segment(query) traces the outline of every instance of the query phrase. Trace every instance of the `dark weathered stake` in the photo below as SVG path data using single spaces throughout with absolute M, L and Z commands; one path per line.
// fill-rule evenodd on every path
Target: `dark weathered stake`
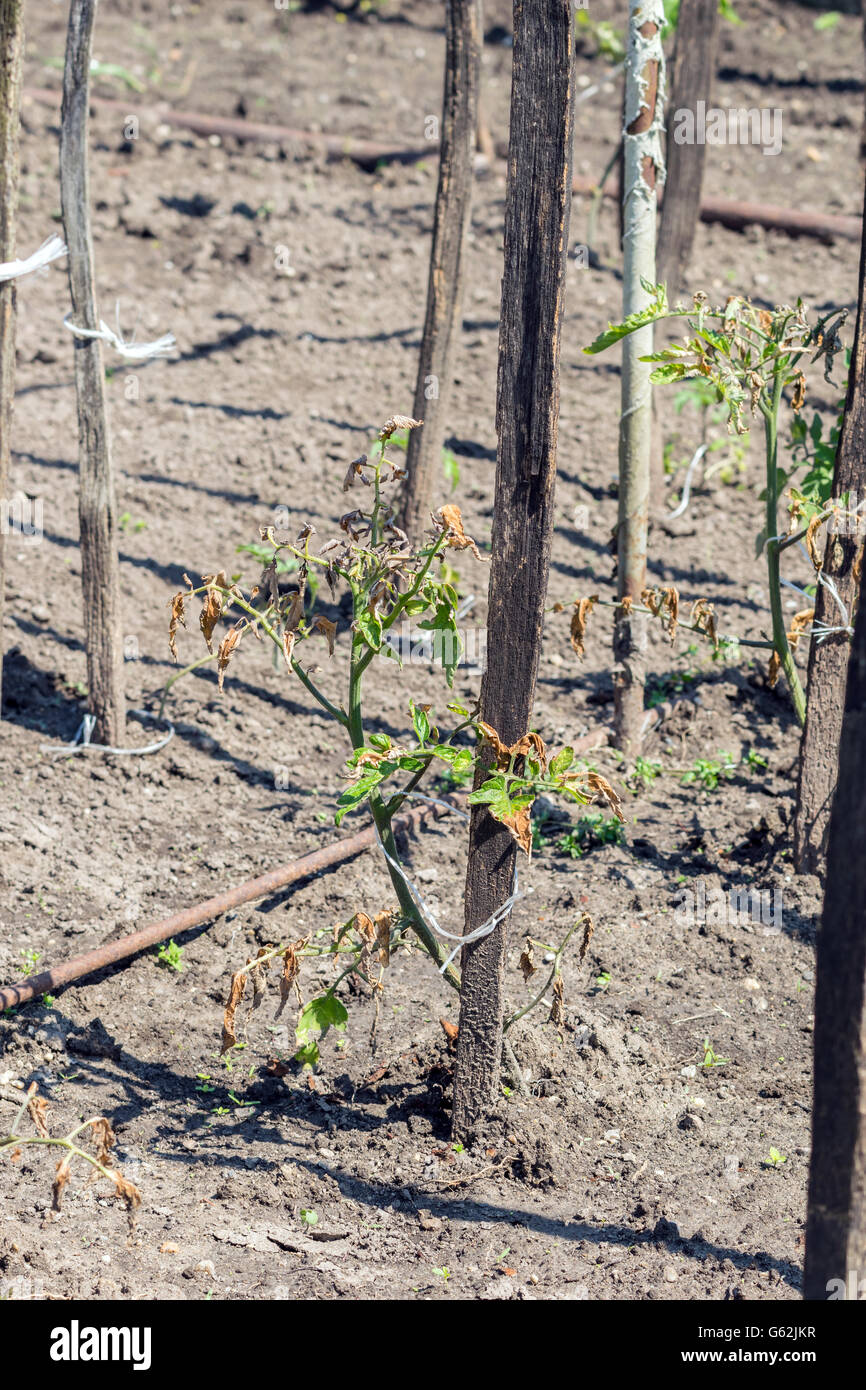
M 488 617 L 488 664 L 482 682 L 481 713 L 510 745 L 529 729 L 538 666 L 554 516 L 554 491 L 559 400 L 559 350 L 565 286 L 572 178 L 574 17 L 570 0 L 518 0 L 514 7 L 514 45 L 497 399 L 498 445 Z M 507 928 L 504 922 L 491 934 L 464 949 L 453 1127 L 455 1136 L 467 1139 L 490 1106 L 498 1089 L 502 1041 L 503 983 Z M 480 806 L 472 814 L 466 890 L 465 932 L 482 924 L 511 895 L 516 848 L 507 831 Z
M 410 432 L 406 480 L 401 511 L 402 526 L 413 541 L 418 540 L 429 520 L 436 480 L 441 470 L 441 459 L 452 381 L 454 340 L 459 334 L 463 293 L 466 233 L 470 221 L 474 143 L 477 123 L 481 42 L 481 0 L 446 0 L 446 54 L 439 169 L 425 319 L 413 410 L 415 418 L 425 421 L 422 429 Z
M 840 632 L 812 642 L 809 655 L 806 723 L 802 735 L 795 828 L 795 866 L 798 872 L 821 873 L 824 867 L 831 807 L 839 766 L 839 743 L 843 718 L 850 639 Z M 854 506 L 866 499 L 866 238 L 861 245 L 858 311 L 843 422 L 835 460 L 832 498 L 841 500 L 848 491 Z M 827 534 L 822 571 L 832 581 L 850 618 L 858 591 L 863 546 L 862 519 L 856 527 L 852 521 L 850 534 Z M 828 589 L 819 583 L 815 603 L 815 622 L 832 627 L 842 627 L 841 611 Z
M 23 40 L 22 0 L 0 0 L 0 264 L 16 259 L 16 227 L 19 173 L 19 114 Z M 0 282 L 0 507 L 8 502 L 9 486 L 10 440 L 14 400 L 15 354 L 16 281 Z M 2 705 L 3 624 L 5 583 L 4 534 L 0 525 L 0 709 Z
M 96 717 L 93 742 L 117 745 L 121 740 L 125 723 L 115 499 L 105 398 L 102 344 L 99 339 L 73 338 L 79 433 L 79 516 L 89 711 Z M 89 200 L 88 145 L 89 110 L 88 105 L 92 34 L 98 0 L 71 0 L 64 72 L 60 146 L 61 197 L 74 325 L 89 329 L 98 329 Z
M 814 1041 L 814 1093 L 804 1292 L 807 1299 L 824 1300 L 841 1287 L 827 1288 L 830 1280 L 841 1280 L 846 1289 L 851 1271 L 861 1290 L 866 1276 L 866 821 L 863 814 L 863 790 L 866 785 L 866 614 L 861 607 L 856 623 L 848 672 L 838 783 L 830 821 L 826 892 L 818 941 Z M 859 368 L 852 378 L 863 386 Z M 856 1289 L 844 1297 L 862 1298 Z
M 706 146 L 700 143 L 676 143 L 676 112 L 688 110 L 695 114 L 698 101 L 711 105 L 719 29 L 719 10 L 715 0 L 680 0 L 674 53 L 671 68 L 666 150 L 667 175 L 659 232 L 657 263 L 658 282 L 667 284 L 669 299 L 673 302 L 682 285 L 691 255 L 701 204 Z

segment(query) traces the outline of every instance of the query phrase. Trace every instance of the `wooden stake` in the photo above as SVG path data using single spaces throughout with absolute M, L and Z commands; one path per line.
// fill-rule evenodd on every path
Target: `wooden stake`
M 474 146 L 477 120 L 481 45 L 481 0 L 446 0 L 446 54 L 439 171 L 430 264 L 426 314 L 413 409 L 415 418 L 424 420 L 423 428 L 410 432 L 407 459 L 407 474 L 401 510 L 401 525 L 416 543 L 429 521 L 436 479 L 441 471 L 441 457 L 452 384 L 453 345 L 460 328 L 463 291 L 466 234 L 470 220 Z
M 122 742 L 125 712 L 115 501 L 105 397 L 102 344 L 99 339 L 74 338 L 74 358 L 79 430 L 79 517 L 89 709 L 96 719 L 92 741 L 117 746 Z M 88 147 L 90 61 L 97 0 L 71 0 L 64 72 L 60 146 L 61 203 L 66 243 L 73 324 L 86 329 L 98 329 L 89 198 Z
M 515 0 L 510 142 L 505 221 L 505 265 L 502 286 L 497 399 L 498 445 L 488 623 L 488 664 L 482 682 L 481 713 L 510 745 L 529 728 L 539 659 L 554 517 L 554 492 L 559 400 L 559 358 L 570 215 L 574 108 L 574 20 L 571 0 Z M 503 987 L 507 926 L 505 921 L 489 935 L 464 949 L 453 1123 L 454 1137 L 469 1139 L 498 1093 L 502 1041 Z M 512 893 L 516 846 L 507 831 L 478 805 L 472 811 L 466 890 L 465 929 L 467 933 L 482 924 Z
M 16 231 L 19 173 L 19 114 L 23 47 L 24 43 L 22 0 L 0 0 L 0 263 L 16 259 Z M 0 283 L 0 507 L 5 507 L 9 500 L 9 483 L 11 436 L 15 383 L 16 291 L 15 279 Z M 2 706 L 3 624 L 5 587 L 5 522 L 0 527 L 0 710 Z
M 653 351 L 653 332 L 651 324 L 623 339 L 619 457 L 618 589 L 621 605 L 616 612 L 613 643 L 616 740 L 620 749 L 632 758 L 639 753 L 644 716 L 644 686 L 647 636 L 645 618 L 630 612 L 630 603 L 639 604 L 646 581 L 646 562 L 649 513 L 652 413 L 651 365 L 640 359 Z M 661 154 L 659 134 L 664 87 L 664 63 L 659 34 L 665 18 L 661 0 L 630 0 L 628 48 L 626 63 L 626 125 L 624 135 L 623 221 L 624 225 L 623 318 L 645 307 L 649 297 L 643 285 L 655 283 L 655 227 Z
M 839 768 L 839 743 L 842 729 L 847 675 L 851 643 L 846 633 L 839 632 L 812 643 L 809 654 L 806 721 L 802 735 L 795 823 L 795 866 L 798 872 L 823 873 L 831 809 Z M 866 500 L 866 236 L 861 243 L 858 309 L 844 417 L 835 459 L 832 497 L 842 505 L 843 496 L 850 492 L 853 507 Z M 858 555 L 862 566 L 864 517 L 860 514 L 859 526 L 852 521 L 850 534 L 827 534 L 822 572 L 833 582 L 850 620 L 860 587 Z M 815 600 L 815 622 L 831 627 L 842 627 L 841 611 L 828 589 L 819 583 Z
M 674 56 L 671 66 L 671 94 L 667 127 L 666 155 L 667 173 L 659 232 L 657 267 L 658 282 L 667 284 L 669 300 L 673 303 L 683 284 L 683 278 L 690 259 L 701 206 L 706 147 L 703 143 L 678 144 L 676 140 L 676 113 L 685 110 L 696 111 L 698 100 L 711 104 L 719 27 L 719 6 L 707 0 L 680 0 Z
M 830 1296 L 862 1300 L 866 1282 L 866 823 L 863 816 L 863 787 L 866 780 L 866 614 L 861 607 L 856 623 L 848 673 L 838 783 L 830 821 L 827 884 L 818 942 L 814 1040 L 814 1096 L 806 1242 L 804 1295 L 807 1300 L 826 1301 Z M 863 356 L 851 368 L 855 390 L 863 385 Z

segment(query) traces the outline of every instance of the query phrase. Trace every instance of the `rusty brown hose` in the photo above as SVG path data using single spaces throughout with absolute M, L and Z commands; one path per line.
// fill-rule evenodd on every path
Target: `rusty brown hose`
M 348 158 L 363 166 L 374 166 L 381 161 L 409 162 L 438 156 L 438 142 L 432 141 L 413 147 L 248 121 L 238 118 L 172 110 L 163 102 L 140 101 L 141 109 L 152 114 L 154 120 L 204 136 L 216 135 L 276 144 L 294 144 L 322 150 L 332 159 Z M 861 217 L 785 208 L 768 204 L 704 196 L 699 213 L 702 221 L 721 224 L 733 230 L 740 230 L 749 225 L 758 225 L 796 235 L 809 235 L 825 241 L 841 238 L 859 241 L 861 234 Z M 48 105 L 60 105 L 60 89 L 24 87 L 21 97 Z M 90 106 L 129 113 L 131 102 L 91 95 Z M 592 180 L 575 177 L 572 184 L 574 193 L 595 193 L 596 187 Z M 612 178 L 604 187 L 604 197 L 619 198 L 616 180 Z
M 371 824 L 366 829 L 234 888 L 66 962 L 0 990 L 0 1011 L 19 1005 L 105 967 L 131 957 L 149 947 L 220 916 L 229 910 L 263 897 L 322 870 L 345 862 L 375 843 L 375 831 Z M 441 809 L 430 803 L 394 819 L 394 830 L 412 828 Z M 441 797 L 443 802 L 460 807 L 457 797 Z

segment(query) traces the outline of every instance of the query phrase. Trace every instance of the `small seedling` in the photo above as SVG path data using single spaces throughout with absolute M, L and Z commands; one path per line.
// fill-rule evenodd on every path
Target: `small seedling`
M 611 976 L 609 972 L 605 971 L 601 971 L 594 981 L 599 990 L 606 991 L 609 987 L 611 983 Z
M 315 1226 L 318 1222 L 318 1214 L 314 1209 L 300 1208 L 300 1220 L 306 1225 L 311 1226 Z
M 557 849 L 573 859 L 581 858 L 586 851 L 592 847 L 608 844 L 621 844 L 624 838 L 624 827 L 619 819 L 598 812 L 584 815 L 557 841 Z
M 41 953 L 32 948 L 28 949 L 22 948 L 20 952 L 22 960 L 22 975 L 26 978 L 32 974 L 37 964 L 41 958 Z
M 749 749 L 746 754 L 744 760 L 747 766 L 754 770 L 759 770 L 766 769 L 768 765 L 766 758 L 759 754 L 753 749 Z
M 787 1157 L 774 1147 L 770 1147 L 769 1154 L 769 1159 L 770 1165 L 774 1168 L 778 1168 L 787 1162 Z
M 704 1057 L 701 1065 L 705 1069 L 709 1070 L 715 1067 L 721 1067 L 727 1065 L 730 1059 L 723 1058 L 714 1052 L 709 1038 L 705 1038 L 703 1043 Z
M 178 946 L 173 939 L 166 943 L 161 944 L 157 953 L 156 958 L 159 964 L 177 973 L 181 973 L 183 968 L 182 960 L 184 948 Z
M 697 759 L 691 768 L 686 771 L 682 778 L 682 783 L 686 785 L 700 783 L 704 790 L 709 792 L 717 789 L 720 781 L 732 775 L 735 765 L 731 754 L 727 752 L 719 752 L 718 760 L 706 759 Z
M 447 1281 L 450 1277 L 450 1272 L 448 1268 L 443 1266 L 444 1267 L 433 1267 L 433 1273 Z

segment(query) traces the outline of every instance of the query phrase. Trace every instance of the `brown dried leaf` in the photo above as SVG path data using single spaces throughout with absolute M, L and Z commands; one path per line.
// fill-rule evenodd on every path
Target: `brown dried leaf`
M 287 1002 L 292 989 L 295 984 L 300 972 L 300 961 L 298 955 L 301 948 L 308 943 L 306 938 L 289 946 L 283 954 L 283 969 L 279 983 L 279 991 L 280 999 L 275 1017 L 279 1018 Z
M 498 769 L 508 768 L 513 757 L 534 754 L 541 765 L 542 771 L 547 772 L 547 751 L 543 740 L 537 732 L 532 731 L 524 735 L 512 746 L 505 745 L 494 727 L 485 721 L 479 721 L 478 725 L 485 743 L 493 749 Z
M 531 857 L 532 845 L 531 820 L 530 807 L 524 806 L 512 814 L 502 817 L 500 823 L 504 825 L 521 850 Z
M 594 930 L 594 923 L 588 913 L 583 913 L 580 920 L 583 922 L 584 928 L 582 941 L 579 950 L 579 960 L 582 965 L 585 958 Z
M 253 988 L 253 996 L 249 1011 L 248 1017 L 260 1007 L 267 990 L 266 971 L 270 963 L 258 964 L 259 958 L 267 953 L 267 947 L 261 947 L 257 954 L 256 961 L 248 972 Z
M 446 504 L 439 509 L 434 519 L 437 525 L 447 528 L 448 534 L 447 547 L 460 550 L 471 549 L 476 559 L 483 560 L 474 539 L 466 535 L 463 526 L 462 517 L 459 507 L 453 504 Z
M 364 466 L 367 462 L 367 454 L 363 454 L 350 463 L 345 476 L 343 484 L 343 492 L 348 491 L 351 487 L 354 481 L 355 477 L 359 477 L 363 483 L 368 485 L 372 482 L 370 476 L 364 472 Z
M 618 612 L 620 617 L 626 617 L 630 615 L 634 601 L 630 595 L 625 595 L 620 599 Z
M 696 601 L 692 607 L 690 620 L 692 625 L 708 636 L 716 647 L 718 643 L 718 637 L 715 611 L 707 599 L 701 598 Z
M 532 975 L 536 973 L 537 967 L 534 960 L 532 941 L 527 938 L 519 960 L 519 965 L 523 974 L 524 982 L 527 984 Z
M 449 1050 L 453 1050 L 456 1045 L 459 1031 L 458 1026 L 441 1017 L 439 1021 L 448 1043 Z
M 220 572 L 216 575 L 203 576 L 207 589 L 199 619 L 200 624 L 209 652 L 213 652 L 212 639 L 214 630 L 222 612 L 223 596 L 215 590 L 229 588 L 228 581 L 225 572 Z
M 586 782 L 594 797 L 600 795 L 606 800 L 619 821 L 624 823 L 625 819 L 620 800 L 615 790 L 605 778 L 596 772 L 590 771 L 586 773 Z
M 819 514 L 810 519 L 804 539 L 811 560 L 816 573 L 822 569 L 823 559 L 819 552 L 816 537 L 823 521 Z
M 576 601 L 574 607 L 571 620 L 570 635 L 572 649 L 580 660 L 585 656 L 584 644 L 586 626 L 590 612 L 598 600 L 598 596 L 594 595 Z
M 814 619 L 816 609 L 811 608 L 801 611 L 794 615 L 790 628 L 787 634 L 791 651 L 796 650 L 800 639 Z
M 423 420 L 417 420 L 411 417 L 403 415 L 394 415 L 387 420 L 378 434 L 378 439 L 384 443 L 398 430 L 410 430 L 421 427 Z
M 304 615 L 304 597 L 302 592 L 293 592 L 290 597 L 289 605 L 284 620 L 284 626 L 287 631 L 296 632 Z
M 553 1000 L 547 1021 L 557 1027 L 562 1026 L 565 1018 L 564 1007 L 563 978 L 558 974 L 553 984 Z
M 111 1170 L 110 1175 L 115 1184 L 115 1195 L 123 1200 L 130 1216 L 141 1205 L 142 1195 L 139 1189 L 119 1170 Z
M 288 670 L 292 671 L 292 655 L 297 633 L 287 630 L 283 632 L 282 646 L 283 654 Z
M 678 625 L 679 593 L 675 586 L 663 587 L 657 587 L 645 588 L 642 593 L 642 600 L 645 605 L 655 617 L 661 617 L 664 628 L 672 646 L 675 640 Z
M 34 1090 L 33 1094 L 29 1096 L 27 1103 L 27 1110 L 30 1117 L 33 1122 L 39 1136 L 46 1139 L 50 1137 L 45 1118 L 48 1107 L 48 1101 L 43 1097 L 37 1095 Z
M 386 910 L 377 914 L 374 920 L 376 931 L 376 943 L 379 953 L 379 963 L 386 968 L 390 962 L 390 938 L 397 915 L 394 911 Z
M 220 1055 L 221 1056 L 237 1043 L 237 1038 L 235 1030 L 235 1017 L 237 1008 L 243 997 L 246 986 L 246 971 L 238 971 L 232 976 L 229 1000 L 224 1011 L 223 1029 Z
M 179 625 L 186 627 L 184 608 L 185 594 L 179 591 L 169 602 L 171 613 L 169 632 L 169 645 L 173 660 L 178 661 L 177 638 L 177 630 Z
M 220 644 L 218 650 L 218 692 L 222 692 L 225 672 L 228 666 L 233 652 L 240 640 L 246 624 L 244 619 L 241 624 L 231 629 L 227 635 Z
M 97 1161 L 105 1166 L 110 1165 L 112 1160 L 110 1151 L 115 1142 L 115 1136 L 110 1123 L 107 1118 L 100 1116 L 92 1121 L 91 1125 L 97 1145 Z
M 70 1178 L 70 1167 L 72 1154 L 70 1153 L 58 1163 L 52 1188 L 52 1210 L 58 1213 L 61 1209 L 62 1193 Z
M 799 413 L 805 403 L 806 395 L 806 380 L 803 372 L 801 370 L 798 374 L 791 402 L 792 408 L 795 413 Z
M 335 640 L 337 629 L 336 623 L 322 616 L 318 616 L 313 623 L 313 628 L 321 633 L 327 639 L 329 650 L 329 656 L 333 656 L 335 648 Z
M 370 523 L 359 508 L 345 514 L 340 518 L 339 525 L 355 542 L 370 531 Z
M 778 680 L 781 668 L 781 660 L 777 652 L 773 651 L 769 660 L 767 672 L 767 681 L 770 688 L 774 688 Z

